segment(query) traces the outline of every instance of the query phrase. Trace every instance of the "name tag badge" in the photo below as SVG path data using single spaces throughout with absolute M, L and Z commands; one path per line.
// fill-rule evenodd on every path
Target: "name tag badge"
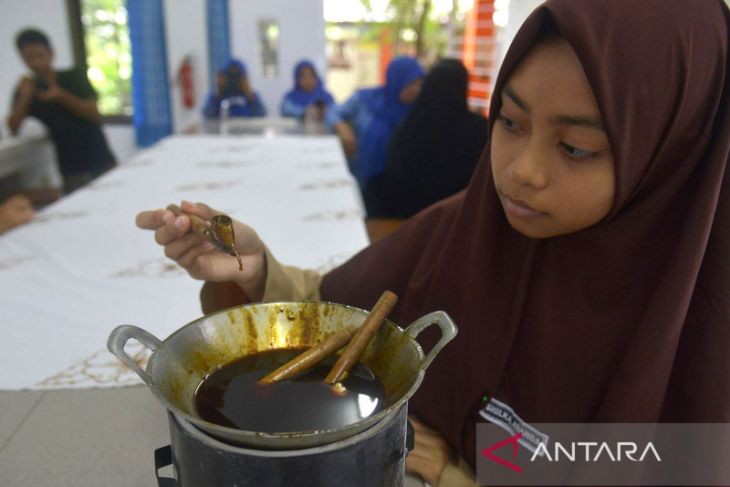
M 490 398 L 479 412 L 480 416 L 490 422 L 499 426 L 508 432 L 513 435 L 522 433 L 522 437 L 518 441 L 518 443 L 533 453 L 537 451 L 538 447 L 541 443 L 547 445 L 549 440 L 549 436 L 539 431 L 521 419 L 510 406 L 494 398 Z M 544 456 L 543 448 L 537 455 Z

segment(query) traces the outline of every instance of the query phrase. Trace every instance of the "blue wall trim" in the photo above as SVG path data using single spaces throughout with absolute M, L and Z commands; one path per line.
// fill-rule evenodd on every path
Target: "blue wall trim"
M 207 0 L 206 6 L 207 10 L 208 43 L 209 57 L 209 85 L 213 91 L 216 85 L 216 75 L 230 59 L 231 55 L 230 40 L 229 17 L 229 7 L 228 0 Z
M 128 20 L 132 54 L 132 95 L 134 107 L 133 119 L 137 144 L 141 147 L 150 146 L 162 138 L 172 133 L 172 120 L 164 22 L 164 16 L 162 0 L 127 0 Z

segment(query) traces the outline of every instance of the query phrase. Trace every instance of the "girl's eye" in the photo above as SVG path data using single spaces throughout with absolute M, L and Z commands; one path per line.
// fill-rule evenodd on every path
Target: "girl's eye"
M 519 130 L 519 126 L 516 122 L 500 113 L 498 116 L 498 121 L 509 131 L 514 131 L 512 132 Z
M 564 153 L 570 158 L 579 161 L 581 161 L 595 158 L 598 153 L 581 149 L 570 145 L 563 142 L 559 144 Z

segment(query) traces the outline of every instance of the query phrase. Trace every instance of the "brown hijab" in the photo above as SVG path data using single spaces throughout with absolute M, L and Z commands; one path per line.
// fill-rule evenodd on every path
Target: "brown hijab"
M 604 221 L 584 231 L 539 241 L 514 232 L 505 219 L 491 177 L 489 145 L 467 190 L 417 215 L 390 237 L 369 248 L 323 278 L 322 298 L 368 308 L 386 288 L 402 297 L 392 317 L 403 326 L 425 313 L 442 308 L 451 315 L 461 330 L 427 371 L 424 383 L 410 404 L 411 409 L 441 432 L 473 466 L 475 459 L 475 426 L 482 397 L 487 394 L 507 403 L 527 422 L 730 422 L 730 190 L 727 171 L 730 142 L 730 107 L 728 47 L 728 12 L 721 0 L 624 0 L 604 1 L 549 0 L 529 17 L 513 41 L 500 72 L 490 110 L 493 115 L 500 111 L 500 92 L 508 76 L 533 45 L 544 23 L 553 22 L 578 55 L 598 103 L 614 154 L 617 188 L 613 209 Z

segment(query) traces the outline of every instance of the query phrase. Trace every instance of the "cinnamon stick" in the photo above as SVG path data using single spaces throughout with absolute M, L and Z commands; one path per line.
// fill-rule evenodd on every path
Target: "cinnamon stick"
M 259 384 L 267 385 L 287 379 L 316 365 L 324 359 L 347 344 L 355 333 L 356 327 L 347 327 L 331 335 L 321 343 L 317 344 L 259 380 Z
M 358 361 L 363 351 L 381 326 L 387 316 L 397 302 L 398 298 L 395 294 L 389 291 L 385 291 L 381 296 L 351 340 L 347 347 L 330 371 L 324 381 L 329 384 L 334 384 L 342 380 L 349 371 Z

